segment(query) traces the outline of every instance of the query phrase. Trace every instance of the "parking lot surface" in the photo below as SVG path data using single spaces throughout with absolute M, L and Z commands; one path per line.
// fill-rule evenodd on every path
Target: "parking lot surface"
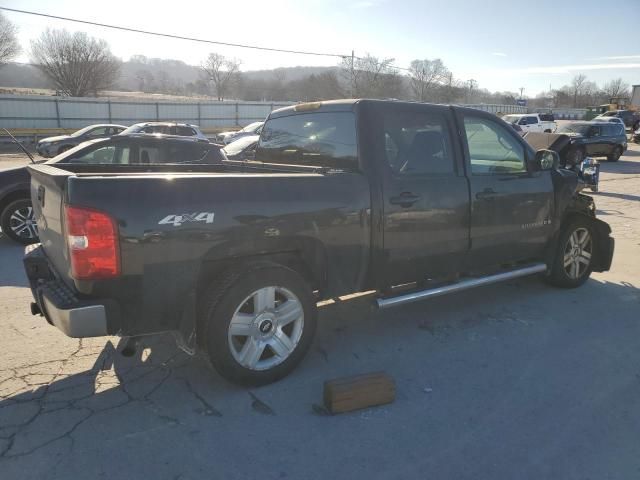
M 640 478 L 640 244 L 640 146 L 634 144 L 618 163 L 602 163 L 601 192 L 594 195 L 600 217 L 611 224 L 617 244 L 612 271 L 595 275 L 578 290 L 551 289 L 536 278 L 527 278 L 384 311 L 375 311 L 366 297 L 321 308 L 318 336 L 307 358 L 291 376 L 273 385 L 246 390 L 226 383 L 199 357 L 191 358 L 177 350 L 170 336 L 148 337 L 133 359 L 119 355 L 119 338 L 72 340 L 27 311 L 31 297 L 21 265 L 22 247 L 0 237 L 0 479 L 96 478 L 217 479 L 433 478 L 438 479 L 626 479 Z M 395 377 L 398 398 L 390 405 L 330 417 L 322 407 L 322 383 L 329 378 L 382 370 Z M 0 169 L 26 162 L 22 157 L 0 155 Z

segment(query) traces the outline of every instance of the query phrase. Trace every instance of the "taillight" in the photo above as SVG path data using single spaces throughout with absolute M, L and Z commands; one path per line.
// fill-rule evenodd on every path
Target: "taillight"
M 115 277 L 120 274 L 120 269 L 117 227 L 113 219 L 106 214 L 95 210 L 67 205 L 65 211 L 66 232 L 71 264 L 71 273 L 74 278 L 79 280 L 102 279 Z

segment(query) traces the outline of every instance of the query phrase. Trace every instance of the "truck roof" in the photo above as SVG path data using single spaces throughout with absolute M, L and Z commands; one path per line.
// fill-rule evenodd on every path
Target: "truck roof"
M 368 99 L 364 98 L 362 99 L 345 99 L 322 101 L 301 103 L 284 107 L 271 112 L 268 118 L 276 118 L 289 115 L 296 113 L 312 112 L 313 111 L 328 112 L 353 111 L 358 104 L 365 103 L 372 103 L 394 105 L 427 105 L 439 108 L 454 107 L 460 110 L 467 110 L 477 112 L 484 112 L 481 110 L 455 105 L 450 105 L 436 104 L 424 102 L 416 102 L 392 100 Z

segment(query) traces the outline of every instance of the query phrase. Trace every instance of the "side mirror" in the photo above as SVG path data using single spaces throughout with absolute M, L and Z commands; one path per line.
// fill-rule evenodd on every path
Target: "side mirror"
M 534 160 L 535 169 L 539 171 L 556 170 L 559 166 L 559 155 L 557 152 L 550 150 L 538 150 L 535 155 Z

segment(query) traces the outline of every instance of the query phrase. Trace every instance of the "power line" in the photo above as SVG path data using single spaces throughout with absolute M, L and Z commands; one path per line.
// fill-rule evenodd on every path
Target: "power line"
M 316 52 L 296 50 L 282 49 L 270 47 L 263 47 L 254 45 L 217 41 L 166 33 L 149 31 L 145 30 L 78 19 L 24 10 L 5 7 L 0 6 L 0 10 L 13 12 L 72 22 L 130 32 L 167 38 L 198 42 L 203 43 L 258 50 L 285 53 L 317 56 L 321 56 L 344 59 L 349 57 L 353 63 L 353 59 L 362 60 L 365 57 L 359 57 L 352 54 L 340 54 L 324 52 Z M 411 69 L 390 64 L 389 63 L 388 68 L 402 71 L 411 72 Z M 377 65 L 381 65 L 385 62 L 377 62 Z
M 9 8 L 0 6 L 0 10 L 11 11 L 9 12 L 19 13 L 66 21 L 130 32 L 169 38 L 212 44 L 242 48 L 294 54 L 342 58 L 351 56 L 332 53 L 317 52 L 282 49 L 270 47 L 263 47 L 254 45 L 217 41 L 204 39 L 193 37 L 189 37 L 172 34 L 150 31 L 101 23 L 78 19 L 24 10 Z

